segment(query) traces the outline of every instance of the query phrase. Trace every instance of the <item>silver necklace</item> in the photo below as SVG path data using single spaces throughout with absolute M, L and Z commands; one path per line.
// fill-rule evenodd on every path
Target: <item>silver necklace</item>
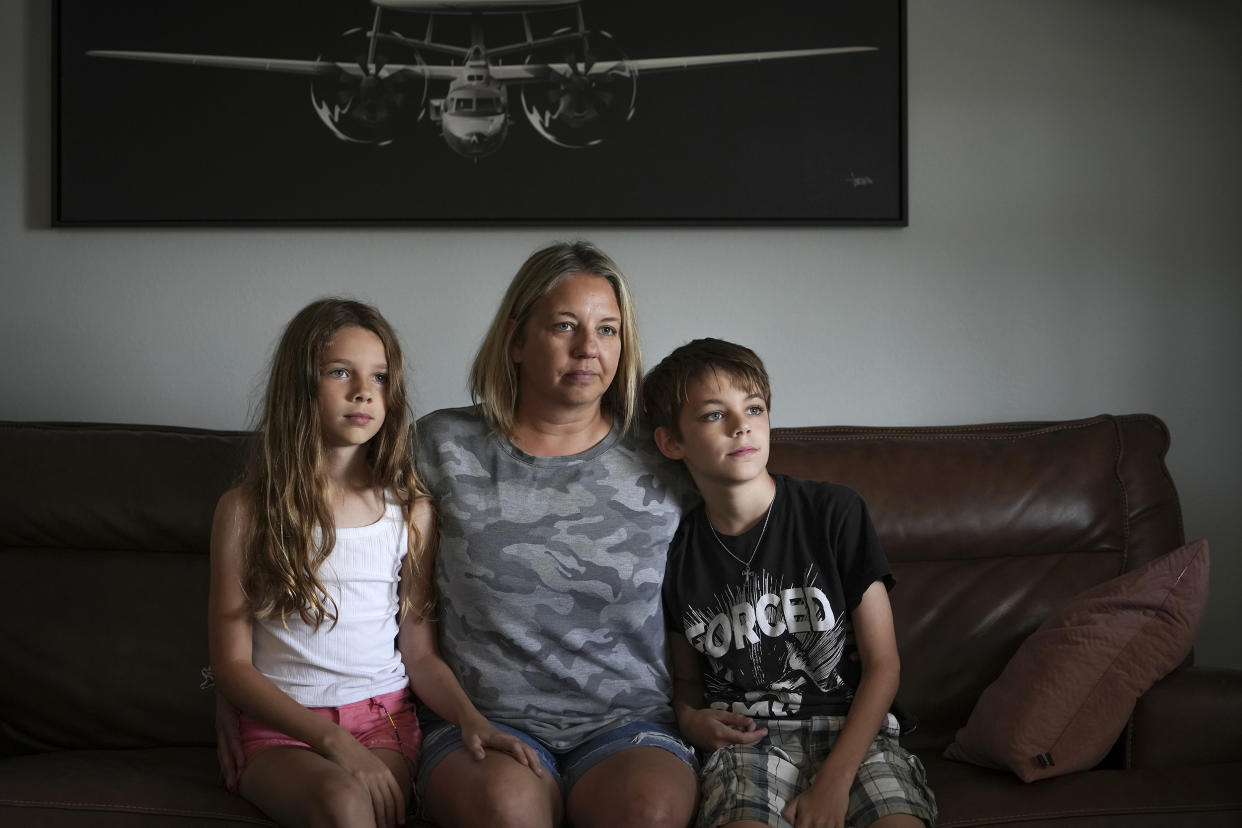
M 710 520 L 708 520 L 709 528 L 717 542 L 728 555 L 742 565 L 743 578 L 747 579 L 753 574 L 750 566 L 763 540 L 775 500 L 775 492 L 769 505 L 759 537 L 749 557 L 744 561 L 733 552 L 720 538 Z

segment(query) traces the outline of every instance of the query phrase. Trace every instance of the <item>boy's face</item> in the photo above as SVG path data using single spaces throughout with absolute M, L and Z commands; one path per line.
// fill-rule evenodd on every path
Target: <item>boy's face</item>
M 655 435 L 658 446 L 667 457 L 684 460 L 697 483 L 714 482 L 724 484 L 745 482 L 763 475 L 768 460 L 770 423 L 767 407 L 762 397 L 739 386 L 731 376 L 712 371 L 689 383 L 686 401 L 679 415 L 680 439 L 667 428 L 657 428 Z

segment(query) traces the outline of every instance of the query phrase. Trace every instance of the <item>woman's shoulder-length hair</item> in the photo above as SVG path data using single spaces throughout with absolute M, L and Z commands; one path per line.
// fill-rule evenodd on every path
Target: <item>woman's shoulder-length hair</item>
M 526 260 L 511 281 L 473 362 L 469 381 L 472 398 L 481 408 L 491 428 L 499 434 L 512 434 L 516 412 L 518 389 L 517 367 L 511 356 L 512 347 L 523 342 L 527 323 L 537 302 L 570 275 L 587 274 L 605 279 L 613 287 L 621 317 L 621 352 L 613 382 L 604 394 L 603 403 L 627 432 L 634 425 L 640 406 L 642 363 L 634 306 L 627 280 L 614 261 L 589 241 L 554 243 L 535 252 Z

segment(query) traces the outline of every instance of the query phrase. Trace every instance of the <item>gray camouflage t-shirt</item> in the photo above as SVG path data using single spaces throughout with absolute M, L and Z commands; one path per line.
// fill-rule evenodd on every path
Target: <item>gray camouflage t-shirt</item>
M 673 722 L 660 591 L 668 547 L 682 514 L 699 499 L 682 465 L 664 458 L 646 433 L 623 438 L 617 424 L 603 441 L 580 455 L 546 458 L 528 455 L 503 437 L 492 434 L 477 406 L 433 412 L 419 420 L 418 468 L 439 502 L 441 537 L 435 570 L 442 654 L 473 702 L 486 717 L 532 734 L 556 750 L 570 750 L 603 730 L 635 720 Z

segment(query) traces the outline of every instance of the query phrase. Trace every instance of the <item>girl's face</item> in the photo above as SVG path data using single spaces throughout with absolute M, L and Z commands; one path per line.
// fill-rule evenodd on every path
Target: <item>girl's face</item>
M 377 434 L 385 420 L 387 397 L 388 369 L 384 345 L 376 334 L 364 328 L 352 326 L 340 329 L 325 346 L 320 358 L 317 399 L 325 447 L 361 446 Z
M 551 291 L 537 302 L 526 324 L 522 343 L 513 345 L 510 356 L 519 366 L 519 407 L 529 406 L 563 411 L 583 406 L 597 406 L 614 379 L 622 347 L 621 315 L 613 287 L 606 279 L 590 274 L 575 274 L 564 279 Z

